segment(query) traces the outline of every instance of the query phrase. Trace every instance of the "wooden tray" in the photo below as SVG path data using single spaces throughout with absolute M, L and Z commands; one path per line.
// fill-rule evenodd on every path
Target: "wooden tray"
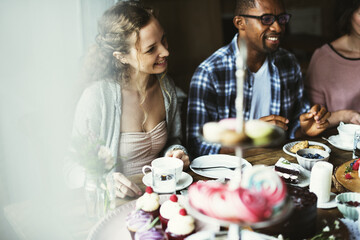
M 337 191 L 341 193 L 344 192 L 360 192 L 360 180 L 358 175 L 358 171 L 352 171 L 351 174 L 353 178 L 351 179 L 346 179 L 345 177 L 345 173 L 346 167 L 350 165 L 350 163 L 354 161 L 355 160 L 351 160 L 347 162 L 346 162 L 339 166 L 335 168 L 335 169 L 334 173 L 332 177 L 334 185 Z

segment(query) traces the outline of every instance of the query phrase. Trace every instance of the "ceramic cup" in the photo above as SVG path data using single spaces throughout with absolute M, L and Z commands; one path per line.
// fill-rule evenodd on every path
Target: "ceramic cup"
M 340 122 L 339 127 L 338 125 L 337 129 L 339 133 L 339 138 L 343 145 L 350 146 L 352 146 L 354 137 L 354 134 L 356 130 L 360 130 L 360 125 L 352 124 L 345 124 L 342 122 Z
M 151 166 L 147 165 L 145 165 L 142 169 L 143 174 L 146 174 L 146 170 L 149 169 L 150 171 L 165 172 L 169 170 L 174 169 L 176 182 L 178 182 L 181 177 L 182 172 L 183 168 L 183 161 L 177 158 L 171 157 L 161 157 L 156 159 L 151 162 Z
M 152 175 L 152 186 L 155 192 L 159 192 L 174 193 L 176 190 L 176 185 L 180 178 L 182 173 L 183 167 L 183 161 L 177 158 L 169 157 L 163 157 L 155 159 L 151 162 L 151 166 L 145 165 L 142 169 L 143 174 L 147 174 L 146 170 L 149 169 Z

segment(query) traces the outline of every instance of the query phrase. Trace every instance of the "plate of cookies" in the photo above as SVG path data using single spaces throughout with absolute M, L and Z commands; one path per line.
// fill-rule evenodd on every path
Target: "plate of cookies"
M 283 151 L 288 154 L 294 157 L 296 157 L 296 152 L 299 150 L 307 148 L 312 148 L 324 150 L 328 152 L 329 154 L 331 151 L 331 149 L 326 145 L 325 144 L 314 141 L 311 141 L 305 140 L 303 141 L 296 141 L 288 143 L 283 146 Z

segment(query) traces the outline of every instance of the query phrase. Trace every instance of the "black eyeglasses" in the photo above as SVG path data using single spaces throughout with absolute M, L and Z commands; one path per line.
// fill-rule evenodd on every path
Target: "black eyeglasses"
M 260 19 L 262 24 L 265 25 L 272 25 L 275 21 L 276 20 L 280 25 L 284 25 L 288 23 L 290 20 L 291 16 L 292 15 L 287 13 L 283 13 L 278 15 L 268 14 L 264 14 L 260 16 L 248 15 L 237 15 L 240 16 L 244 17 Z

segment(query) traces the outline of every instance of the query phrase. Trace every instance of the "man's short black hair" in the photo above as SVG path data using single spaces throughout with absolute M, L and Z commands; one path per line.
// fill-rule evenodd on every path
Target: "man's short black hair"
M 236 16 L 247 13 L 248 9 L 255 8 L 256 6 L 255 0 L 236 0 L 235 15 Z M 284 4 L 283 0 L 279 0 L 281 4 L 285 7 Z
M 235 16 L 243 14 L 246 14 L 248 9 L 253 8 L 255 8 L 255 1 L 257 0 L 236 0 L 235 15 Z

